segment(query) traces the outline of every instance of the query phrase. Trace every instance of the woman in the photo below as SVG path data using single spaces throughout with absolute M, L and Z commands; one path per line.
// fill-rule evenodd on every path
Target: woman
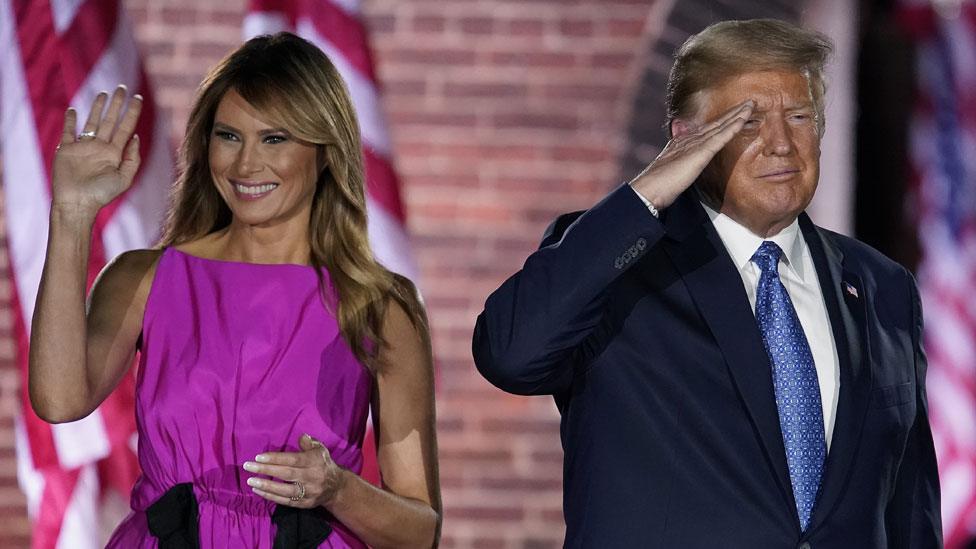
M 139 349 L 136 409 L 142 476 L 132 492 L 132 513 L 113 535 L 109 547 L 379 547 L 436 546 L 440 521 L 430 346 L 423 309 L 410 282 L 384 269 L 373 259 L 367 242 L 363 171 L 358 126 L 346 90 L 334 66 L 317 48 L 292 34 L 253 38 L 218 64 L 203 82 L 191 113 L 182 149 L 183 171 L 176 184 L 159 249 L 126 252 L 107 266 L 92 289 L 87 310 L 83 298 L 91 229 L 98 210 L 129 187 L 139 164 L 138 137 L 133 135 L 142 101 L 138 94 L 127 101 L 124 87 L 97 97 L 81 133 L 76 137 L 76 113 L 69 108 L 53 170 L 53 193 L 48 248 L 32 329 L 29 386 L 34 411 L 50 423 L 72 421 L 90 414 L 116 386 Z M 377 451 L 384 490 L 360 479 L 362 438 L 370 404 L 377 433 Z

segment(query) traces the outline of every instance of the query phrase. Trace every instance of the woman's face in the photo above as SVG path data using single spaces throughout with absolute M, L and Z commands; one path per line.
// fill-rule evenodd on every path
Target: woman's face
M 294 137 L 265 113 L 258 110 L 246 101 L 235 90 L 229 90 L 221 99 L 218 105 L 210 138 L 209 163 L 214 184 L 233 214 L 235 222 L 251 226 L 270 227 L 286 222 L 308 223 L 317 179 L 321 169 L 317 146 Z

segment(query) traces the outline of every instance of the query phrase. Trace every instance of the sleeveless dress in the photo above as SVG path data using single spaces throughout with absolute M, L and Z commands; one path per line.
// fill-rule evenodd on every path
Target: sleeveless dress
M 325 308 L 314 267 L 288 264 L 268 265 L 204 259 L 167 247 L 160 258 L 145 309 L 136 390 L 138 453 L 142 474 L 131 494 L 132 511 L 107 543 L 110 548 L 156 548 L 160 542 L 150 531 L 155 502 L 166 505 L 163 519 L 198 523 L 199 547 L 271 548 L 284 527 L 271 516 L 295 511 L 255 495 L 245 481 L 254 474 L 244 471 L 242 464 L 265 451 L 299 451 L 298 438 L 305 432 L 324 443 L 338 465 L 359 473 L 362 467 L 362 447 L 372 386 L 371 377 L 340 335 L 336 318 Z M 335 548 L 366 546 L 323 509 L 318 509 L 328 537 L 312 546 Z M 189 518 L 175 519 L 174 513 L 188 512 L 194 498 L 195 508 Z M 301 525 L 308 517 L 288 516 L 283 521 Z M 327 273 L 322 272 L 327 287 L 331 289 Z

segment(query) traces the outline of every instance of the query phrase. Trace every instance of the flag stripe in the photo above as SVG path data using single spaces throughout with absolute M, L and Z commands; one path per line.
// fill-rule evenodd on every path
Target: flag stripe
M 89 77 L 93 68 L 105 54 L 111 41 L 116 35 L 116 28 L 120 23 L 118 15 L 119 7 L 115 0 L 86 0 L 78 9 L 67 31 L 59 35 L 60 49 L 62 53 L 61 70 L 61 81 L 64 88 L 66 97 L 73 97 Z
M 7 236 L 16 311 L 14 329 L 18 345 L 18 359 L 26 380 L 28 332 L 44 255 L 50 197 L 50 169 L 61 133 L 65 109 L 70 105 L 79 110 L 79 132 L 96 93 L 122 83 L 144 96 L 144 106 L 136 131 L 140 136 L 142 166 L 129 190 L 98 214 L 93 231 L 88 277 L 90 283 L 109 257 L 127 249 L 148 247 L 158 233 L 158 226 L 172 174 L 172 160 L 167 147 L 167 132 L 159 120 L 151 90 L 140 64 L 133 32 L 117 0 L 0 0 L 0 32 L 13 20 L 16 31 L 0 34 L 10 42 L 0 49 L 0 128 L 5 134 L 24 137 L 3 142 Z M 130 369 L 117 388 L 92 415 L 80 422 L 49 426 L 34 415 L 27 397 L 27 383 L 23 383 L 22 431 L 28 439 L 30 451 L 17 454 L 30 457 L 17 467 L 34 516 L 34 547 L 96 547 L 102 541 L 97 523 L 100 490 L 128 492 L 139 471 L 134 449 L 134 371 Z
M 960 549 L 971 541 L 976 525 L 976 346 L 976 309 L 971 298 L 976 289 L 976 116 L 976 58 L 976 6 L 962 4 L 963 17 L 949 18 L 940 16 L 929 2 L 903 0 L 897 17 L 916 42 L 917 99 L 910 126 L 911 184 L 923 258 L 919 266 L 919 282 L 926 315 L 924 340 L 928 358 L 929 411 L 941 477 L 944 542 L 947 549 Z

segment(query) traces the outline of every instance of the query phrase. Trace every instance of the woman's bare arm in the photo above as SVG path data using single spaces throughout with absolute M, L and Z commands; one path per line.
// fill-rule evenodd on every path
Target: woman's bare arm
M 432 547 L 437 545 L 440 533 L 441 509 L 436 448 L 432 358 L 429 339 L 425 329 L 417 329 L 400 306 L 391 302 L 383 327 L 383 334 L 388 344 L 381 352 L 373 405 L 373 419 L 378 431 L 377 453 L 383 481 L 383 488 L 376 487 L 352 472 L 337 466 L 321 443 L 303 436 L 299 443 L 303 452 L 266 453 L 243 465 L 247 471 L 276 477 L 284 482 L 254 477 L 248 480 L 256 493 L 278 504 L 307 508 L 321 505 L 372 548 Z M 304 485 L 304 491 L 289 481 L 298 481 Z M 296 502 L 288 498 L 305 495 Z
M 92 228 L 98 211 L 130 186 L 139 164 L 138 141 L 133 135 L 142 100 L 137 96 L 132 97 L 123 116 L 126 90 L 120 86 L 113 94 L 107 111 L 101 115 L 108 97 L 105 93 L 97 95 L 84 128 L 86 137 L 75 139 L 76 114 L 72 108 L 66 113 L 63 133 L 52 171 L 52 202 L 47 251 L 32 322 L 29 363 L 29 394 L 36 413 L 49 422 L 63 422 L 79 419 L 91 413 L 118 383 L 133 357 L 149 283 L 158 252 L 144 251 L 124 254 L 105 269 L 93 288 L 91 298 L 86 309 L 85 294 Z

